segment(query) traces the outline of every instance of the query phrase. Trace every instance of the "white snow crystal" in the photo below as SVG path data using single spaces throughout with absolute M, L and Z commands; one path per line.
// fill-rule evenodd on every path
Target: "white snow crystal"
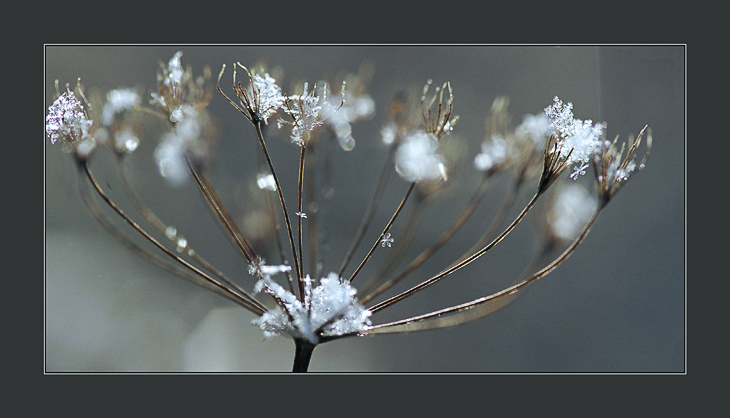
M 590 120 L 582 120 L 574 118 L 572 111 L 573 107 L 572 103 L 565 104 L 556 96 L 552 105 L 545 108 L 545 114 L 550 120 L 550 129 L 562 146 L 561 154 L 570 156 L 567 162 L 571 164 L 575 164 L 578 168 L 576 172 L 580 174 L 584 174 L 590 160 L 595 153 L 599 151 L 603 145 L 602 138 L 604 128 L 604 124 L 595 124 Z

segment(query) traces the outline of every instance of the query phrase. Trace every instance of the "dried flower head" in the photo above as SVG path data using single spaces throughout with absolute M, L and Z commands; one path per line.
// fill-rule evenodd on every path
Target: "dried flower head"
M 388 153 L 372 199 L 338 271 L 323 275 L 321 243 L 324 211 L 318 210 L 318 184 L 312 175 L 320 158 L 317 130 L 326 125 L 343 150 L 353 149 L 352 123 L 373 114 L 374 102 L 352 78 L 353 91 L 348 93 L 343 82 L 339 97 L 331 94 L 326 82 L 312 88 L 305 81 L 300 94 L 285 96 L 270 73 L 250 71 L 238 62 L 232 71 L 236 102 L 224 94 L 219 84 L 226 65 L 219 74 L 217 89 L 253 126 L 262 157 L 251 189 L 267 208 L 252 220 L 261 232 L 255 232 L 244 222 L 230 214 L 210 179 L 207 161 L 213 152 L 214 125 L 206 108 L 210 98 L 204 77 L 194 81 L 190 69 L 182 67 L 180 51 L 161 67 L 151 102 L 157 110 L 146 109 L 133 89 L 119 89 L 109 92 L 101 117 L 106 145 L 112 144 L 124 192 L 136 214 L 129 214 L 109 196 L 94 175 L 87 157 L 95 143 L 91 111 L 79 85 L 74 93 L 69 88 L 54 101 L 46 118 L 46 131 L 52 143 L 60 141 L 75 155 L 84 202 L 96 219 L 127 247 L 153 263 L 229 299 L 257 317 L 252 322 L 269 338 L 280 334 L 295 341 L 294 371 L 306 371 L 314 346 L 343 337 L 417 331 L 455 326 L 489 315 L 512 302 L 526 287 L 562 264 L 586 236 L 601 209 L 634 172 L 643 168 L 649 152 L 638 163 L 634 155 L 645 131 L 629 141 L 628 151 L 601 140 L 604 126 L 573 118 L 572 103 L 565 104 L 556 97 L 543 116 L 526 116 L 516 129 L 510 129 L 509 100 L 501 96 L 494 101 L 487 118 L 486 138 L 473 162 L 484 173 L 470 200 L 452 203 L 464 205 L 440 236 L 400 271 L 391 275 L 411 253 L 409 246 L 417 241 L 415 228 L 440 186 L 458 183 L 458 171 L 447 184 L 446 159 L 460 152 L 449 153 L 449 145 L 459 146 L 459 140 L 442 142 L 459 118 L 452 116 L 453 94 L 448 81 L 430 93 L 430 79 L 411 103 L 398 94 L 391 103 L 382 132 Z M 570 165 L 575 165 L 571 178 L 579 178 L 593 162 L 597 178 L 599 204 L 574 182 L 560 189 L 547 214 L 550 244 L 571 241 L 563 253 L 538 270 L 530 270 L 515 284 L 475 300 L 373 326 L 371 316 L 454 274 L 496 247 L 523 221 L 542 195 Z M 161 176 L 177 185 L 192 177 L 213 214 L 247 262 L 249 273 L 255 277 L 251 293 L 203 258 L 179 229 L 160 220 L 135 192 L 123 156 L 137 147 L 140 135 L 128 113 L 162 116 L 167 129 L 153 155 Z M 491 183 L 490 174 L 516 166 L 513 187 L 491 224 L 473 246 L 433 275 L 420 279 L 414 286 L 370 304 L 417 269 L 452 238 L 476 210 Z M 283 183 L 266 144 L 269 130 L 262 127 L 282 109 L 278 123 L 291 126 L 291 141 L 300 146 L 297 176 Z M 393 169 L 410 184 L 386 223 L 371 236 L 370 248 L 348 278 L 344 273 L 373 220 Z M 506 221 L 532 166 L 537 165 L 542 150 L 542 171 L 537 191 L 510 223 Z M 280 264 L 267 265 L 264 260 L 268 237 L 274 242 Z M 376 251 L 388 253 L 374 273 L 364 269 Z M 360 273 L 373 275 L 356 292 L 353 283 Z M 112 210 L 128 229 L 117 227 L 107 213 Z M 238 67 L 246 71 L 248 84 L 236 80 Z M 390 229 L 399 228 L 397 246 Z M 399 214 L 411 212 L 401 225 Z M 286 199 L 296 196 L 295 206 Z M 647 148 L 651 147 L 651 134 L 647 137 Z M 142 217 L 145 227 L 134 218 Z
M 256 124 L 261 122 L 268 123 L 268 118 L 272 117 L 284 104 L 286 98 L 282 93 L 281 88 L 276 84 L 276 80 L 268 73 L 264 72 L 263 76 L 251 70 L 237 62 L 233 67 L 233 86 L 234 92 L 239 100 L 240 105 L 232 100 L 224 93 L 220 87 L 220 81 L 226 67 L 224 63 L 218 77 L 217 89 L 223 96 L 247 118 L 251 123 Z M 237 80 L 237 66 L 245 71 L 249 81 L 247 87 Z
M 157 76 L 157 91 L 151 93 L 150 103 L 163 111 L 172 123 L 178 123 L 183 115 L 182 105 L 186 105 L 201 109 L 207 107 L 212 97 L 212 92 L 208 83 L 211 76 L 209 67 L 204 67 L 204 74 L 194 79 L 191 67 L 183 68 L 181 62 L 182 52 L 178 51 L 166 64 L 160 63 L 160 70 Z
M 403 139 L 396 152 L 395 159 L 395 170 L 405 179 L 412 182 L 417 182 L 427 180 L 435 180 L 439 179 L 444 181 L 447 179 L 446 168 L 441 157 L 437 151 L 437 141 L 433 134 L 421 131 L 415 131 Z
M 86 102 L 80 82 L 79 80 L 74 93 L 67 84 L 66 91 L 59 95 L 52 105 L 48 109 L 48 113 L 46 117 L 46 133 L 52 144 L 60 140 L 65 152 L 73 152 L 77 157 L 84 158 L 88 157 L 96 146 L 96 142 L 91 133 L 93 123 L 90 113 L 90 105 Z M 56 86 L 58 91 L 58 80 Z
M 429 99 L 428 94 L 432 81 L 429 79 L 423 88 L 421 99 L 421 113 L 423 120 L 425 132 L 433 135 L 438 141 L 453 130 L 454 125 L 458 120 L 458 116 L 452 116 L 453 104 L 453 93 L 451 87 L 450 82 L 446 82 L 440 87 L 436 87 L 433 95 Z M 444 94 L 448 91 L 445 103 L 444 101 Z M 435 102 L 438 98 L 438 103 Z
M 560 144 L 561 149 L 568 164 L 576 164 L 578 174 L 585 174 L 588 162 L 592 160 L 593 154 L 599 151 L 603 145 L 602 137 L 605 126 L 601 124 L 595 124 L 590 120 L 581 120 L 573 117 L 573 103 L 564 104 L 556 95 L 553 104 L 545 108 L 545 113 L 550 119 L 550 127 L 556 139 Z M 577 179 L 577 174 L 572 177 Z
M 645 126 L 639 133 L 635 140 L 632 134 L 629 138 L 628 143 L 621 143 L 620 149 L 617 144 L 618 136 L 608 145 L 603 147 L 599 153 L 594 156 L 594 168 L 598 185 L 598 192 L 601 205 L 606 205 L 611 199 L 628 181 L 634 173 L 642 170 L 649 157 L 652 143 L 652 136 L 651 129 Z M 642 158 L 637 163 L 636 153 L 642 141 L 643 136 L 646 131 L 646 150 Z M 626 149 L 626 155 L 623 154 Z

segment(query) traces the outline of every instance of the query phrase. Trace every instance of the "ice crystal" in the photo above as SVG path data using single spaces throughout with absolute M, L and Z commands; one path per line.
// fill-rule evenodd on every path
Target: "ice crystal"
M 387 233 L 382 237 L 380 242 L 382 247 L 391 247 L 393 242 L 394 242 L 394 239 L 392 238 L 390 233 Z
M 566 156 L 568 164 L 575 164 L 578 168 L 575 173 L 584 174 L 589 162 L 596 153 L 605 145 L 601 139 L 603 134 L 604 124 L 595 124 L 590 120 L 582 120 L 574 118 L 572 102 L 565 104 L 556 96 L 553 104 L 545 108 L 545 114 L 550 120 L 550 131 L 556 138 L 561 146 L 561 155 Z M 577 175 L 570 176 L 577 179 Z
M 181 64 L 182 51 L 177 51 L 168 63 L 167 72 L 164 79 L 164 83 L 171 86 L 178 85 L 181 83 L 184 72 L 184 70 Z
M 291 136 L 292 142 L 300 146 L 304 146 L 312 131 L 323 124 L 320 112 L 322 108 L 319 97 L 308 92 L 308 83 L 304 82 L 303 93 L 300 95 L 290 96 L 291 103 L 285 110 L 294 118 Z
M 257 105 L 259 114 L 258 117 L 266 123 L 268 123 L 268 118 L 274 115 L 283 104 L 285 98 L 282 94 L 281 88 L 276 83 L 275 79 L 266 72 L 263 76 L 256 74 L 251 75 L 252 85 L 252 89 L 256 91 Z
M 319 343 L 322 337 L 342 335 L 365 330 L 371 323 L 369 319 L 370 312 L 361 306 L 355 299 L 356 290 L 346 281 L 341 280 L 336 273 L 330 273 L 327 277 L 321 278 L 317 287 L 312 288 L 312 281 L 308 276 L 303 278 L 305 295 L 302 301 L 274 281 L 269 274 L 260 269 L 261 277 L 255 289 L 264 290 L 278 300 L 280 306 L 269 311 L 251 322 L 262 330 L 266 339 L 278 335 L 286 335 L 296 339 L 304 339 L 313 344 Z
M 106 97 L 106 102 L 102 110 L 101 120 L 102 126 L 110 126 L 113 122 L 116 114 L 133 108 L 138 105 L 142 100 L 136 90 L 129 88 L 122 88 L 109 91 Z
M 435 139 L 432 135 L 422 131 L 416 131 L 406 137 L 397 149 L 395 158 L 396 162 L 396 170 L 401 176 L 407 180 L 415 182 L 425 180 L 433 180 L 437 179 L 446 180 L 446 168 L 436 150 L 437 146 Z

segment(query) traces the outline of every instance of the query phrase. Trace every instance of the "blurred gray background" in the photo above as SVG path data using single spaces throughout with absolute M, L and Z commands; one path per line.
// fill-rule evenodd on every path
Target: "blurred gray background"
M 555 95 L 574 104 L 575 117 L 607 122 L 608 137 L 635 135 L 646 123 L 653 129 L 654 145 L 647 168 L 633 178 L 608 206 L 584 243 L 566 263 L 531 288 L 522 298 L 493 315 L 459 327 L 418 333 L 344 339 L 317 347 L 309 370 L 325 372 L 498 372 L 519 373 L 586 372 L 683 372 L 685 368 L 685 48 L 681 46 L 395 46 L 250 46 L 46 46 L 44 115 L 54 96 L 54 80 L 73 85 L 79 76 L 88 91 L 128 87 L 153 89 L 159 61 L 167 62 L 177 50 L 183 51 L 182 62 L 198 74 L 209 64 L 215 77 L 224 63 L 229 67 L 222 84 L 230 95 L 231 64 L 237 61 L 250 67 L 260 62 L 283 71 L 279 84 L 290 94 L 292 82 L 334 80 L 341 72 L 357 72 L 363 62 L 375 68 L 368 90 L 377 105 L 373 119 L 353 125 L 354 151 L 330 151 L 333 177 L 324 186 L 335 193 L 319 207 L 319 223 L 326 226 L 326 268 L 336 269 L 367 205 L 386 154 L 379 135 L 388 102 L 400 89 L 420 89 L 429 78 L 437 85 L 450 80 L 454 95 L 454 113 L 461 116 L 452 135 L 463 151 L 463 175 L 456 177 L 459 187 L 430 207 L 418 229 L 413 255 L 433 240 L 449 223 L 479 181 L 470 164 L 483 139 L 485 118 L 495 96 L 508 96 L 514 125 L 526 114 L 540 113 Z M 92 219 L 82 204 L 71 159 L 45 138 L 45 268 L 45 369 L 49 372 L 284 372 L 291 369 L 294 345 L 284 337 L 265 341 L 260 331 L 249 323 L 254 315 L 131 254 Z M 250 290 L 253 286 L 243 260 L 223 235 L 192 183 L 173 189 L 159 178 L 150 155 L 161 132 L 151 129 L 133 158 L 135 181 L 145 201 L 186 236 L 194 248 Z M 476 299 L 510 284 L 529 260 L 536 244 L 537 216 L 532 216 L 494 251 L 447 280 L 373 317 L 376 324 Z M 260 210 L 261 204 L 249 198 L 256 167 L 252 126 L 217 93 L 209 108 L 220 123 L 220 144 L 212 178 L 235 214 Z M 470 224 L 398 290 L 431 276 L 470 246 L 500 203 L 510 177 L 502 175 Z M 294 202 L 298 150 L 273 128 L 268 142 L 290 202 Z M 362 249 L 368 249 L 408 186 L 394 175 Z M 95 172 L 114 198 L 122 195 L 108 156 L 100 154 L 93 162 Z M 388 253 L 378 250 L 363 280 Z M 517 204 L 524 204 L 535 189 L 529 186 Z

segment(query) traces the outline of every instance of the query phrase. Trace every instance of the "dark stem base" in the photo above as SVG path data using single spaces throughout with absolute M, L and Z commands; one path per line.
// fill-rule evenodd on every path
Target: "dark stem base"
M 316 345 L 304 340 L 300 340 L 296 339 L 295 342 L 295 355 L 293 367 L 292 372 L 299 373 L 304 373 L 308 371 L 311 356 Z

